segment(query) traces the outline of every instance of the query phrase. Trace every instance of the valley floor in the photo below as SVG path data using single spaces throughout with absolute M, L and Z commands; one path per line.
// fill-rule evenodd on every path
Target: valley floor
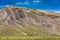
M 24 36 L 18 37 L 20 36 L 12 36 L 6 37 L 4 36 L 0 36 L 0 40 L 60 40 L 60 36 Z

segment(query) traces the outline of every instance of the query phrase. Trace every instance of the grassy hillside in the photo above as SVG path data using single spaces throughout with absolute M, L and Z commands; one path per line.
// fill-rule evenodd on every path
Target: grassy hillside
M 20 37 L 14 36 L 11 36 L 7 37 L 0 37 L 0 40 L 60 40 L 60 37 L 54 36 L 45 36 L 47 37 L 43 36 L 25 36 L 21 37 L 20 35 Z
M 32 26 L 19 28 L 15 27 L 3 26 L 4 27 L 0 27 L 0 36 L 40 36 L 38 35 L 42 36 L 47 35 L 49 34 L 45 32 L 41 29 L 33 27 Z

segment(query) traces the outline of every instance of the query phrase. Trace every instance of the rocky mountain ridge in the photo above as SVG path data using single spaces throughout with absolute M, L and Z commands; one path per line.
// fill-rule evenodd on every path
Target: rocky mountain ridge
M 11 6 L 0 10 L 0 28 L 1 30 L 0 31 L 2 31 L 2 32 L 0 32 L 0 35 L 4 34 L 3 35 L 8 35 L 9 36 L 10 34 L 15 34 L 15 33 L 19 35 L 30 35 L 31 36 L 32 35 L 32 36 L 38 36 L 39 35 L 41 36 L 42 35 L 42 36 L 52 36 L 52 35 L 55 36 L 55 35 L 60 35 L 60 14 L 59 13 L 53 13 L 53 12 L 43 11 L 44 10 L 26 9 L 26 8 L 21 8 L 21 7 Z M 11 30 L 17 30 L 12 32 Z M 7 31 L 8 28 L 8 31 Z M 10 29 L 12 29 L 10 30 Z M 18 33 L 18 32 L 20 32 Z

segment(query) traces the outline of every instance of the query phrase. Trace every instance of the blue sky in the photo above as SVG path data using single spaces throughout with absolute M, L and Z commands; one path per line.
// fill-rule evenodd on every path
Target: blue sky
M 14 6 L 12 5 L 16 6 L 20 6 L 28 8 L 32 8 L 37 9 L 46 10 L 50 11 L 59 12 L 60 14 L 60 0 L 0 0 L 0 8 L 11 6 Z

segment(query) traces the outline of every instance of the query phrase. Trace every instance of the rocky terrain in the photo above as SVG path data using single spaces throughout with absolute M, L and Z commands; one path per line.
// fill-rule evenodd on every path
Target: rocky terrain
M 29 9 L 15 6 L 11 6 L 0 10 L 0 36 L 59 36 L 60 34 L 60 14 L 58 13 L 50 12 L 42 10 L 33 9 Z

